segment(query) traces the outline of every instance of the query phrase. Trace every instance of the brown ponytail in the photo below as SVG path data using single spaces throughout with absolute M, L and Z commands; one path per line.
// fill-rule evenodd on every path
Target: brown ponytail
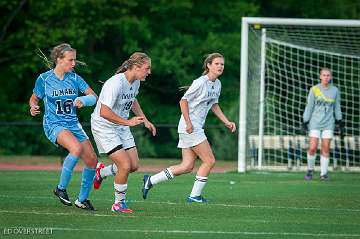
M 135 52 L 130 56 L 128 60 L 124 61 L 118 69 L 116 70 L 116 74 L 125 72 L 126 71 L 129 69 L 131 69 L 135 66 L 141 67 L 146 61 L 150 61 L 151 60 L 149 56 L 144 53 L 140 52 Z
M 56 46 L 51 50 L 50 57 L 50 61 L 43 52 L 39 49 L 38 50 L 38 55 L 43 59 L 44 63 L 48 68 L 52 69 L 56 66 L 58 57 L 59 58 L 64 58 L 64 53 L 67 51 L 71 51 L 76 52 L 76 49 L 73 48 L 69 45 L 71 44 L 63 43 L 61 44 Z M 85 63 L 77 61 L 77 63 L 84 64 L 85 66 Z

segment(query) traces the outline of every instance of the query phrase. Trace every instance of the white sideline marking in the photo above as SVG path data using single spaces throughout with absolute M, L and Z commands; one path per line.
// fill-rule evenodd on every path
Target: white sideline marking
M 255 205 L 235 204 L 219 204 L 213 203 L 209 202 L 211 203 L 201 204 L 202 205 L 197 204 L 197 205 L 202 206 L 214 206 L 229 207 L 250 208 L 274 209 L 284 209 L 301 210 L 322 211 L 336 211 L 355 212 L 360 212 L 360 209 L 342 208 L 325 208 L 305 207 L 293 207 L 277 206 L 259 205 Z M 167 202 L 163 202 L 157 201 L 159 202 L 151 202 L 149 203 L 158 204 L 167 204 L 171 205 L 178 204 L 185 204 L 183 203 Z M 132 201 L 138 203 L 142 203 L 145 201 Z
M 46 215 L 58 215 L 63 216 L 61 215 L 68 216 L 75 216 L 73 215 L 80 216 L 95 216 L 106 217 L 117 216 L 115 215 L 110 215 L 102 214 L 90 213 L 92 214 L 86 213 L 75 213 L 57 212 L 48 212 L 30 211 L 16 211 L 4 210 L 0 210 L 0 213 L 5 213 L 22 214 L 29 214 Z
M 360 234 L 340 234 L 318 233 L 312 233 L 290 232 L 267 232 L 235 231 L 199 231 L 193 230 L 195 231 L 187 230 L 149 230 L 127 229 L 102 229 L 80 228 L 56 228 L 56 227 L 52 230 L 65 231 L 84 231 L 107 232 L 122 232 L 145 233 L 153 233 L 176 234 L 216 234 L 247 235 L 267 235 L 290 236 L 295 236 L 330 237 L 360 237 Z
M 0 210 L 0 215 L 1 213 L 16 214 L 24 214 L 47 215 L 68 216 L 83 216 L 90 217 L 88 216 L 103 217 L 118 217 L 119 213 L 108 214 L 90 213 L 92 212 L 86 213 L 76 213 L 56 212 L 49 212 L 29 211 L 16 211 L 4 210 Z M 188 219 L 188 217 L 175 216 L 158 216 L 146 215 L 147 218 L 160 219 L 175 219 L 173 218 L 180 219 Z M 271 220 L 252 220 L 246 219 L 240 220 L 242 219 L 238 220 L 242 222 L 259 223 L 273 223 L 273 221 Z M 142 218 L 145 216 L 141 215 L 131 214 L 126 214 L 127 219 L 128 218 Z
M 87 213 L 76 212 L 72 213 L 62 212 L 50 212 L 30 211 L 16 211 L 4 210 L 0 210 L 0 215 L 1 213 L 16 214 L 23 214 L 48 215 L 67 216 L 83 216 L 90 217 L 88 216 L 103 217 L 118 217 L 120 213 L 106 214 L 102 214 L 89 212 Z M 153 216 L 147 215 L 147 217 L 154 218 L 163 219 L 167 219 L 182 218 L 186 219 L 188 217 L 170 216 L 172 217 L 160 216 Z M 144 216 L 142 215 L 126 214 L 127 219 L 128 218 L 143 218 Z
M 83 216 L 90 217 L 88 216 L 101 217 L 118 217 L 120 213 L 106 214 L 102 214 L 89 212 L 87 213 L 76 212 L 72 213 L 64 212 L 52 212 L 30 211 L 16 211 L 4 210 L 0 210 L 0 214 L 19 214 L 46 215 L 67 216 Z M 273 220 L 253 219 L 255 220 L 247 219 L 238 219 L 237 221 L 241 222 L 254 223 L 262 223 L 266 224 L 273 223 L 283 223 L 280 221 L 278 222 Z M 156 219 L 188 219 L 188 217 L 178 216 L 158 216 L 146 215 L 146 217 Z M 142 218 L 145 216 L 142 214 L 138 214 L 138 216 L 135 212 L 135 214 L 126 214 L 127 219 L 128 218 Z M 347 223 L 342 225 L 355 225 L 359 226 L 360 224 L 356 223 L 352 223 L 350 224 Z M 336 222 L 332 223 L 327 223 L 330 225 L 340 225 Z M 196 220 L 202 220 L 198 218 L 197 218 Z
M 211 205 L 227 207 L 234 207 L 249 208 L 253 208 L 272 209 L 283 209 L 302 210 L 321 211 L 336 211 L 355 212 L 360 212 L 360 209 L 342 208 L 324 208 L 304 207 L 291 207 L 277 206 L 257 205 L 250 205 L 230 204 L 211 204 Z
M 305 207 L 294 207 L 276 206 L 262 205 L 230 204 L 221 204 L 213 203 L 209 202 L 211 203 L 202 204 L 198 206 L 208 206 L 231 207 L 248 208 L 275 209 L 296 210 L 300 210 L 323 211 L 331 211 L 356 212 L 360 212 L 360 209 L 344 208 L 327 208 Z M 130 198 L 129 203 L 146 203 L 144 202 L 155 204 L 178 205 L 180 205 L 189 204 L 185 202 L 183 203 L 175 202 L 157 201 L 131 200 Z M 32 199 L 47 199 L 45 200 L 54 199 L 58 199 L 54 197 L 40 196 L 21 196 L 1 195 L 0 193 L 0 198 L 9 198 Z M 106 199 L 97 199 L 97 201 L 106 201 L 111 202 L 114 200 Z

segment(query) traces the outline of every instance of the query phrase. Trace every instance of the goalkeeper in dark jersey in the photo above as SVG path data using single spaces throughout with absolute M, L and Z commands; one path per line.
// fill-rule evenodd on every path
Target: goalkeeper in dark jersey
M 332 78 L 331 70 L 327 68 L 322 68 L 320 71 L 320 83 L 311 88 L 308 96 L 307 103 L 303 116 L 303 128 L 309 132 L 309 148 L 307 152 L 307 160 L 308 170 L 305 176 L 305 180 L 311 180 L 313 176 L 317 149 L 319 138 L 321 142 L 320 169 L 321 167 L 320 178 L 322 180 L 329 180 L 328 174 L 329 156 L 331 140 L 333 138 L 335 125 L 336 123 L 342 131 L 344 127 L 342 119 L 342 115 L 340 105 L 340 93 L 337 87 L 333 86 L 331 82 Z

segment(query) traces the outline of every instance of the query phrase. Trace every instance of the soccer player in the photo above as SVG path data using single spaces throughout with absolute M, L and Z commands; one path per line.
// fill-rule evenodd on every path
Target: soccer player
M 114 175 L 115 202 L 112 206 L 112 212 L 131 213 L 132 211 L 127 205 L 125 201 L 126 197 L 128 174 L 138 169 L 138 155 L 134 139 L 129 126 L 134 126 L 143 123 L 152 133 L 154 137 L 156 133 L 156 128 L 145 116 L 136 97 L 139 91 L 140 81 L 145 81 L 146 77 L 151 73 L 151 59 L 144 53 L 136 52 L 118 68 L 115 75 L 105 82 L 101 91 L 98 102 L 91 118 L 91 125 L 92 131 L 99 153 L 106 153 L 114 163 L 104 168 L 104 164 L 99 164 L 96 171 L 96 175 L 94 179 L 94 187 L 99 188 L 103 179 L 108 176 Z M 136 116 L 128 120 L 130 110 L 132 110 Z
M 93 206 L 88 198 L 91 188 L 97 162 L 97 157 L 87 135 L 82 128 L 77 117 L 77 108 L 94 105 L 97 100 L 97 96 L 85 81 L 73 71 L 76 64 L 76 50 L 68 44 L 60 44 L 52 49 L 51 54 L 51 62 L 54 68 L 42 74 L 37 78 L 34 89 L 29 101 L 31 115 L 34 116 L 40 114 L 39 100 L 43 98 L 45 111 L 43 119 L 43 125 L 45 134 L 48 139 L 57 146 L 60 145 L 66 149 L 69 153 L 64 161 L 62 169 L 59 183 L 54 190 L 54 194 L 60 199 L 60 202 L 68 206 L 72 206 L 66 190 L 71 178 L 73 170 L 80 157 L 86 163 L 82 175 L 82 181 L 79 195 L 75 203 L 76 207 L 89 210 L 94 210 Z M 78 97 L 81 93 L 85 94 L 85 96 Z
M 149 191 L 154 185 L 174 178 L 174 177 L 182 174 L 191 172 L 194 166 L 195 160 L 198 156 L 202 162 L 197 172 L 192 190 L 187 200 L 189 202 L 203 203 L 207 201 L 202 195 L 202 191 L 207 182 L 209 174 L 215 163 L 215 158 L 209 143 L 203 129 L 207 114 L 210 109 L 214 112 L 216 116 L 220 119 L 231 132 L 236 132 L 236 126 L 234 122 L 229 121 L 222 111 L 218 103 L 218 99 L 221 91 L 221 84 L 217 77 L 222 75 L 224 68 L 224 57 L 218 53 L 213 53 L 208 55 L 203 64 L 203 72 L 202 76 L 192 82 L 191 86 L 187 90 L 179 102 L 182 115 L 181 116 L 178 126 L 179 140 L 178 147 L 182 149 L 182 163 L 172 166 L 152 176 L 144 175 L 143 182 L 143 198 L 146 199 Z
M 340 130 L 343 130 L 344 126 L 342 119 L 342 114 L 340 104 L 340 93 L 337 87 L 333 86 L 331 82 L 332 78 L 332 73 L 330 69 L 326 68 L 322 68 L 320 71 L 320 83 L 311 88 L 308 96 L 307 103 L 303 116 L 303 128 L 307 131 L 309 131 L 309 148 L 307 154 L 307 161 L 308 169 L 304 179 L 311 180 L 313 177 L 316 154 L 319 139 L 321 139 L 320 174 L 320 180 L 329 180 L 328 173 L 329 157 L 330 145 L 334 130 L 335 123 L 339 125 Z

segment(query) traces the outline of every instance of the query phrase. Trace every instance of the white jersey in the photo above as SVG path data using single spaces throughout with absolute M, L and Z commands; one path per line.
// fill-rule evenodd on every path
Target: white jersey
M 204 131 L 203 127 L 205 123 L 206 117 L 209 111 L 214 104 L 218 103 L 218 99 L 220 95 L 221 89 L 221 82 L 217 79 L 214 81 L 209 80 L 208 76 L 204 75 L 193 81 L 193 82 L 182 98 L 182 99 L 187 100 L 189 109 L 189 116 L 193 126 L 193 132 Z M 178 133 L 186 133 L 186 123 L 182 114 L 178 126 Z
M 97 123 L 106 124 L 116 126 L 117 124 L 111 122 L 100 116 L 100 112 L 101 104 L 108 106 L 113 112 L 122 118 L 128 119 L 129 115 L 132 105 L 138 94 L 140 85 L 140 81 L 136 80 L 131 85 L 122 72 L 113 76 L 108 80 L 104 84 L 101 91 L 97 104 L 91 116 L 93 120 L 97 121 Z

